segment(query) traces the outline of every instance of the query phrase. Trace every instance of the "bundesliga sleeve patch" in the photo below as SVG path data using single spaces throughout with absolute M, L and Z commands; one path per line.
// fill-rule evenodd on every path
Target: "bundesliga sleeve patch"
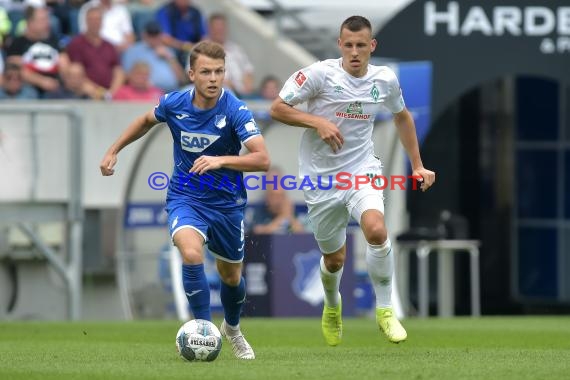
M 257 132 L 257 128 L 255 123 L 252 118 L 252 120 L 248 122 L 245 124 L 245 128 L 247 131 L 252 133 Z
M 303 73 L 302 71 L 299 71 L 296 76 L 295 79 L 296 84 L 300 87 L 304 84 L 307 78 Z

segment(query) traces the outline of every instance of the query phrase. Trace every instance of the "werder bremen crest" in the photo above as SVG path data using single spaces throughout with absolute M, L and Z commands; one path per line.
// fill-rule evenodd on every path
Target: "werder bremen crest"
M 373 86 L 370 92 L 370 94 L 374 102 L 377 103 L 379 98 L 379 91 L 375 84 L 373 84 Z
M 349 114 L 363 114 L 363 108 L 361 102 L 357 102 L 350 103 L 346 111 Z

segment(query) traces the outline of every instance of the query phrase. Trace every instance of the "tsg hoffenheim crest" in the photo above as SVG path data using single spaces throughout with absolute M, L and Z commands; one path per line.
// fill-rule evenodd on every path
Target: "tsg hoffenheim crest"
M 298 252 L 293 257 L 293 261 L 296 270 L 296 274 L 292 284 L 293 292 L 297 297 L 313 306 L 317 306 L 323 302 L 324 296 L 320 276 L 320 262 L 321 254 L 316 248 L 308 252 Z
M 226 126 L 226 115 L 216 115 L 215 118 L 215 126 L 220 129 L 221 129 Z

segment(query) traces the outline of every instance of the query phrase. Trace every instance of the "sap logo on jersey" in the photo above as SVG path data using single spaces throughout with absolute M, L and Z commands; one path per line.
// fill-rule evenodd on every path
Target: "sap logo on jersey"
M 181 145 L 182 149 L 190 152 L 197 153 L 202 152 L 218 139 L 221 136 L 213 135 L 196 133 L 192 133 L 181 131 Z

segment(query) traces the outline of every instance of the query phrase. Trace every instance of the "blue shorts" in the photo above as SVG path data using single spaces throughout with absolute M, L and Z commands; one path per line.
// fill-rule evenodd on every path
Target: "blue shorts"
M 175 233 L 182 228 L 192 228 L 202 235 L 212 255 L 221 260 L 232 263 L 238 263 L 243 261 L 244 255 L 244 209 L 228 210 L 221 210 L 210 208 L 200 205 L 183 201 L 169 201 L 166 206 L 166 210 L 168 214 L 168 225 L 171 238 L 173 238 Z

